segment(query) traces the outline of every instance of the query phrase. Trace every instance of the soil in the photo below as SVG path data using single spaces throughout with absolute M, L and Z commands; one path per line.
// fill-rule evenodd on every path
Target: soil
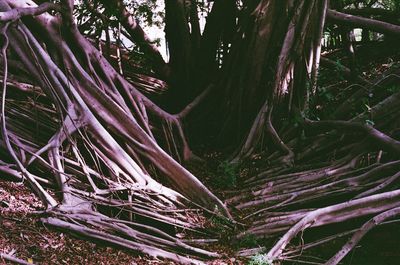
M 40 212 L 44 209 L 42 204 L 23 183 L 15 183 L 0 180 L 0 253 L 10 254 L 16 257 L 35 264 L 161 264 L 161 261 L 154 260 L 144 256 L 134 256 L 129 252 L 89 242 L 55 230 L 44 226 L 40 221 Z M 0 264 L 9 264 L 4 260 L 0 260 Z
M 45 227 L 40 221 L 40 216 L 44 208 L 39 199 L 22 183 L 18 183 L 6 181 L 0 179 L 0 253 L 4 253 L 9 254 L 33 264 L 104 264 L 136 264 L 140 265 L 165 264 L 173 264 L 175 263 L 163 260 L 158 260 L 151 257 L 104 245 L 100 243 L 93 243 L 75 236 L 58 231 L 50 227 Z M 234 258 L 227 258 L 216 260 L 209 262 L 210 265 L 237 265 L 244 264 L 244 262 Z M 0 264 L 12 264 L 4 260 L 0 258 Z M 221 252 L 220 248 L 217 252 Z

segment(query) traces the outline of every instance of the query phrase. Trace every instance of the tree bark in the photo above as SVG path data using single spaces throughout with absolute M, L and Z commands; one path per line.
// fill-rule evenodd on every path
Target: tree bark
M 355 16 L 349 14 L 345 14 L 334 10 L 328 10 L 327 17 L 328 20 L 334 23 L 354 28 L 360 27 L 361 28 L 377 32 L 386 34 L 399 35 L 400 33 L 400 26 L 376 20 Z

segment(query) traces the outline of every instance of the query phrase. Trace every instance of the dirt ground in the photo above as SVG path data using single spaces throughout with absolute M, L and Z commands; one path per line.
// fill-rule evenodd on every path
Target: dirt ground
M 162 261 L 152 260 L 147 257 L 134 256 L 126 251 L 115 249 L 105 246 L 101 246 L 95 244 L 49 228 L 40 223 L 38 211 L 43 210 L 43 206 L 39 200 L 25 187 L 23 183 L 13 183 L 0 180 L 0 253 L 10 254 L 31 263 L 38 264 L 161 264 Z M 0 264 L 7 264 L 5 261 L 0 259 Z
M 0 179 L 0 253 L 8 254 L 33 264 L 108 264 L 136 264 L 140 265 L 145 264 L 174 264 L 174 263 L 160 260 L 127 251 L 93 243 L 53 229 L 49 227 L 45 227 L 40 221 L 40 212 L 45 209 L 39 199 L 22 183 L 16 183 L 5 181 Z M 211 265 L 236 265 L 244 263 L 233 258 L 228 258 L 223 260 L 215 260 L 208 263 Z M 0 264 L 12 264 L 4 260 L 0 258 Z

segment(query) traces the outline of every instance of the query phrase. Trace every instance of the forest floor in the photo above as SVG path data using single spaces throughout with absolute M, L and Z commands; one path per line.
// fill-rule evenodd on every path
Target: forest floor
M 0 180 L 0 253 L 9 254 L 33 264 L 151 264 L 175 264 L 164 260 L 158 260 L 148 256 L 105 245 L 100 242 L 94 243 L 70 234 L 55 230 L 50 227 L 45 227 L 40 221 L 40 213 L 44 208 L 40 201 L 24 184 Z M 349 256 L 342 264 L 355 265 L 395 265 L 400 263 L 400 253 L 398 250 L 400 234 L 398 222 L 391 225 L 374 229 Z M 237 185 L 235 175 L 239 174 L 248 175 L 251 168 L 233 169 L 221 163 L 213 170 L 207 171 L 206 168 L 213 167 L 219 163 L 215 162 L 215 165 L 207 165 L 201 168 L 192 168 L 193 171 L 198 171 L 219 196 L 225 196 L 223 190 L 228 190 Z M 227 230 L 221 234 L 219 229 L 224 229 L 218 221 L 210 219 L 211 230 L 225 236 L 224 238 L 220 238 L 220 243 L 205 247 L 223 254 L 223 259 L 209 261 L 208 265 L 232 265 L 251 264 L 247 261 L 233 256 L 234 252 L 238 250 L 245 244 L 256 244 L 245 240 L 232 240 L 229 236 L 233 231 Z M 312 254 L 321 257 L 327 255 L 330 247 L 325 247 Z M 216 173 L 223 177 L 224 182 L 216 182 L 212 179 Z M 251 162 L 252 170 L 257 170 L 257 163 Z M 12 264 L 5 261 L 0 258 L 0 264 Z M 295 262 L 288 262 L 284 264 L 303 264 Z M 331 245 L 336 243 L 340 246 L 343 242 L 332 242 Z M 383 244 L 374 244 L 381 241 Z
M 43 210 L 43 205 L 35 195 L 21 183 L 14 183 L 0 180 L 0 252 L 13 255 L 30 263 L 47 264 L 159 264 L 156 260 L 152 261 L 147 258 L 134 257 L 125 251 L 103 246 L 62 233 L 46 227 L 41 224 L 38 212 Z M 5 261 L 0 259 L 0 264 L 7 264 Z
M 164 260 L 158 260 L 150 257 L 109 246 L 105 246 L 99 242 L 95 243 L 80 239 L 76 236 L 55 230 L 49 227 L 45 227 L 40 221 L 40 212 L 44 209 L 42 204 L 38 198 L 22 183 L 16 183 L 3 180 L 0 179 L 0 253 L 4 253 L 9 254 L 33 264 L 132 264 L 145 265 L 158 264 L 175 264 Z M 244 262 L 234 258 L 226 257 L 226 258 L 209 262 L 210 265 L 224 264 L 229 265 L 236 265 L 245 264 Z M 9 264 L 5 260 L 0 258 L 0 264 Z

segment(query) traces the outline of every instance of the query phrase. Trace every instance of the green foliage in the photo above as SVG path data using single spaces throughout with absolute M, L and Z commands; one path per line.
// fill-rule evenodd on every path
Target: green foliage
M 341 64 L 340 60 L 336 60 L 335 63 L 335 68 L 337 72 L 340 72 L 343 68 L 344 67 L 342 63 Z
M 218 214 L 219 215 L 216 215 L 212 216 L 210 220 L 211 226 L 217 233 L 220 237 L 224 237 L 229 236 L 232 232 L 231 224 L 230 220 Z
M 153 26 L 161 27 L 163 24 L 165 16 L 164 9 L 160 5 L 160 1 L 154 0 L 139 0 L 135 1 L 125 1 L 125 3 L 134 15 L 141 23 L 142 25 Z
M 218 165 L 217 170 L 217 176 L 214 177 L 213 181 L 215 186 L 219 188 L 231 188 L 235 187 L 237 183 L 237 179 L 239 168 L 237 164 L 233 164 L 228 161 L 224 161 Z
M 336 72 L 338 72 L 339 73 L 343 71 L 344 67 L 344 65 L 339 61 L 341 60 L 336 60 L 335 67 Z M 339 77 L 341 80 L 345 80 L 344 76 L 343 75 L 339 75 Z
M 386 90 L 391 93 L 396 93 L 400 91 L 400 85 L 396 84 L 393 85 L 388 87 L 387 86 Z
M 256 255 L 251 257 L 247 264 L 248 265 L 272 265 L 273 263 L 267 259 L 266 255 L 262 254 L 258 254 Z
M 140 66 L 140 72 L 151 75 L 152 65 L 151 61 L 153 58 L 150 54 L 143 51 L 141 50 L 139 46 L 134 44 L 130 51 L 129 52 L 129 59 L 131 62 L 135 62 L 136 66 Z
M 318 75 L 317 79 L 319 83 L 326 83 L 329 79 L 329 73 L 327 69 L 323 68 L 322 68 L 318 71 Z
M 370 103 L 369 99 L 367 98 L 362 98 L 361 101 L 362 103 L 362 107 L 363 111 L 369 112 L 371 110 Z
M 370 126 L 374 126 L 376 124 L 371 120 L 367 120 L 369 119 L 365 120 L 365 123 Z
M 246 234 L 239 242 L 239 247 L 243 247 L 241 248 L 248 247 L 253 247 L 259 245 L 256 236 L 252 234 Z
M 320 95 L 320 97 L 324 99 L 329 102 L 334 100 L 335 97 L 331 92 L 327 91 L 323 91 Z

